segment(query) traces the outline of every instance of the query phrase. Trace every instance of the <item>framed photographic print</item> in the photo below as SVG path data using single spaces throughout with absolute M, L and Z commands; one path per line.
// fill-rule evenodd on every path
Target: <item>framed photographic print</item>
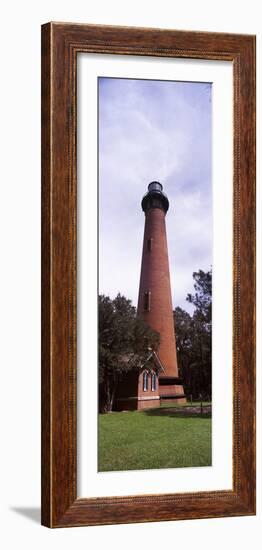
M 57 527 L 217 517 L 255 514 L 255 36 L 61 23 L 49 23 L 42 26 L 42 524 Z

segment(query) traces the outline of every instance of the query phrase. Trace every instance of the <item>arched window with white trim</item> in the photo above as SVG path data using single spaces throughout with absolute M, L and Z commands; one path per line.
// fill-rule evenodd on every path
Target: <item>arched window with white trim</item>
M 148 391 L 148 372 L 146 371 L 144 371 L 143 376 L 143 391 Z
M 157 379 L 156 373 L 154 372 L 152 372 L 151 379 L 151 391 L 156 391 Z

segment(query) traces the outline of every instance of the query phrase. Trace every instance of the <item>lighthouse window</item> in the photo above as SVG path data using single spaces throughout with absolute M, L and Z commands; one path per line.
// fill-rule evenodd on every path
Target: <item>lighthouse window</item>
M 144 298 L 144 310 L 146 311 L 150 311 L 151 301 L 151 293 L 152 292 L 148 291 L 146 293 L 145 291 Z
M 156 375 L 153 371 L 151 379 L 151 389 L 152 391 L 156 391 Z
M 143 374 L 143 391 L 148 391 L 148 374 L 149 373 L 145 372 Z
M 152 250 L 153 239 L 151 238 L 150 237 L 147 241 L 147 246 L 148 252 L 151 252 Z

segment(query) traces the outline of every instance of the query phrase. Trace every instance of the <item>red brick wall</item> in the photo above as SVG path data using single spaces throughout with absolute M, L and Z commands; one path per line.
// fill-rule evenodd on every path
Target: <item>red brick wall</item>
M 158 407 L 160 403 L 159 394 L 159 388 L 158 377 L 156 377 L 156 390 L 152 392 L 151 379 L 152 373 L 148 371 L 148 391 L 143 391 L 143 372 L 139 373 L 138 371 L 130 371 L 129 373 L 125 374 L 118 384 L 114 404 L 114 410 L 131 410 Z
M 149 370 L 148 373 L 148 390 L 146 391 L 143 390 L 143 372 L 140 373 L 138 379 L 138 396 L 143 398 L 146 397 L 154 397 L 159 395 L 159 388 L 158 377 L 156 377 L 156 390 L 154 391 L 151 390 L 152 384 L 152 377 L 151 379 L 152 374 Z
M 139 400 L 137 404 L 137 410 L 149 409 L 150 408 L 155 408 L 159 407 L 160 403 L 160 399 L 156 400 Z
M 141 272 L 138 305 L 138 312 L 148 324 L 152 328 L 156 330 L 160 333 L 160 346 L 158 352 L 159 357 L 165 369 L 165 375 L 174 376 L 178 376 L 176 346 L 174 329 L 173 314 L 170 280 L 165 219 L 165 212 L 159 208 L 150 208 L 145 215 L 145 225 Z M 144 296 L 147 291 L 151 291 L 150 307 L 150 311 L 144 311 Z M 151 250 L 148 249 L 148 240 L 152 238 L 152 243 Z
M 169 395 L 185 394 L 184 393 L 183 386 L 169 385 L 161 385 L 159 389 L 159 392 L 160 396 Z

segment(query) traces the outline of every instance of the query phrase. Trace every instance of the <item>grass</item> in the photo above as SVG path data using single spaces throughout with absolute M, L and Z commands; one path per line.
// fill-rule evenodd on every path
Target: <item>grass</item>
M 155 409 L 127 412 L 117 412 L 99 415 L 99 471 L 109 471 L 132 470 L 163 468 L 211 466 L 211 420 L 210 415 L 206 414 L 202 416 L 195 412 L 185 411 L 189 404 L 174 406 L 168 405 Z M 199 406 L 199 403 L 193 403 L 193 406 Z

